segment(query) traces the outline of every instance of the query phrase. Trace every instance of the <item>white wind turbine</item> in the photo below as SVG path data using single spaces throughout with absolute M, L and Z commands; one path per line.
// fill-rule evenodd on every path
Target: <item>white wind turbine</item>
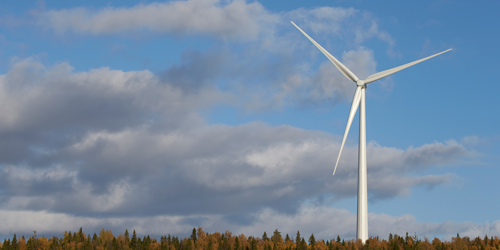
M 350 127 L 359 105 L 360 112 L 359 123 L 358 168 L 358 189 L 357 212 L 357 238 L 362 240 L 363 244 L 368 238 L 368 224 L 367 201 L 367 181 L 366 158 L 366 129 L 365 106 L 365 90 L 367 84 L 388 76 L 399 71 L 431 58 L 451 50 L 449 49 L 444 51 L 422 59 L 371 75 L 364 80 L 361 80 L 346 67 L 315 41 L 294 23 L 291 23 L 304 34 L 334 65 L 349 79 L 355 82 L 357 86 L 353 99 L 346 127 L 339 153 L 333 173 L 334 176 Z

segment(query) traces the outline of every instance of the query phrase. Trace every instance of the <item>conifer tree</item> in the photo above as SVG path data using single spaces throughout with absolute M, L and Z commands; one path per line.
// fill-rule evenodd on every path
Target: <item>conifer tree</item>
M 308 242 L 309 242 L 309 245 L 315 247 L 313 246 L 317 243 L 316 242 L 315 238 L 313 234 L 311 234 L 311 235 Z
M 136 249 L 138 245 L 137 242 L 137 236 L 135 230 L 133 231 L 133 235 L 129 245 L 130 249 L 134 250 Z
M 298 246 L 301 241 L 301 236 L 299 231 L 298 230 L 296 235 L 295 242 L 297 246 Z
M 302 250 L 306 250 L 307 248 L 307 244 L 304 239 L 305 238 L 302 238 L 299 244 L 300 247 L 297 249 Z
M 234 245 L 233 249 L 236 250 L 240 250 L 240 244 L 238 236 L 236 236 L 235 239 Z
M 111 249 L 114 250 L 118 250 L 119 248 L 118 243 L 115 237 L 113 237 Z
M 280 241 L 282 244 L 283 240 L 281 234 L 278 230 L 277 228 L 273 233 L 273 237 L 272 235 L 271 240 L 274 244 L 278 244 Z
M 128 230 L 127 228 L 124 234 L 125 242 L 127 245 L 130 243 L 130 239 Z
M 265 231 L 262 237 L 262 240 L 267 241 L 268 239 L 267 233 Z
M 253 237 L 252 236 L 251 245 L 251 250 L 257 250 L 257 246 L 258 244 L 257 240 Z
M 16 236 L 16 235 L 15 233 L 11 242 L 11 248 L 9 249 L 14 250 L 19 250 L 19 246 Z
M 192 233 L 190 237 L 192 239 L 193 243 L 196 243 L 197 237 L 196 227 L 195 229 L 194 227 Z

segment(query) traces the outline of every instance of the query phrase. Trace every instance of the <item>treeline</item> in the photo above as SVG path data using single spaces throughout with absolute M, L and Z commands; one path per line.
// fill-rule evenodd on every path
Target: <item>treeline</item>
M 269 238 L 265 231 L 261 238 L 252 236 L 234 235 L 228 231 L 224 233 L 205 233 L 201 227 L 197 229 L 194 228 L 190 237 L 181 239 L 172 235 L 161 236 L 159 241 L 149 236 L 137 237 L 135 229 L 130 237 L 128 230 L 116 236 L 109 230 L 102 229 L 97 236 L 96 232 L 91 236 L 84 233 L 81 228 L 77 233 L 65 232 L 63 238 L 51 237 L 53 238 L 37 237 L 34 230 L 34 236 L 17 238 L 16 234 L 10 239 L 6 239 L 0 245 L 0 250 L 360 250 L 365 249 L 390 250 L 499 250 L 500 241 L 497 236 L 488 238 L 488 235 L 483 238 L 477 237 L 473 239 L 467 237 L 453 237 L 451 241 L 442 241 L 437 238 L 430 241 L 426 238 L 420 239 L 417 235 L 411 236 L 402 236 L 390 234 L 388 239 L 379 239 L 379 237 L 372 237 L 362 244 L 361 240 L 344 240 L 339 237 L 329 240 L 316 240 L 313 234 L 306 241 L 298 231 L 293 239 L 287 234 L 284 239 L 277 228 Z

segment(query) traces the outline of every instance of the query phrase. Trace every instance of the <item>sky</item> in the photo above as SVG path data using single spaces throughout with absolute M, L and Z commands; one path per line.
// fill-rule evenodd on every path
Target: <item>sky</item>
M 407 232 L 423 237 L 449 239 L 458 233 L 462 236 L 500 235 L 499 199 L 500 121 L 497 94 L 500 88 L 494 79 L 500 70 L 500 36 L 498 32 L 500 1 L 446 1 L 356 1 L 196 0 L 172 1 L 23 1 L 4 1 L 0 5 L 0 239 L 18 235 L 61 236 L 65 230 L 92 233 L 104 228 L 116 234 L 134 230 L 140 235 L 166 235 L 189 236 L 193 227 L 203 227 L 205 232 L 223 231 L 257 236 L 277 230 L 293 238 L 298 230 L 307 238 L 311 233 L 322 239 L 356 238 L 357 153 L 358 119 L 354 121 L 336 175 L 332 174 L 356 85 L 345 78 L 323 54 L 289 22 L 294 22 L 361 78 L 449 49 L 453 50 L 368 85 L 366 95 L 369 235 L 387 238 L 390 233 L 403 235 Z

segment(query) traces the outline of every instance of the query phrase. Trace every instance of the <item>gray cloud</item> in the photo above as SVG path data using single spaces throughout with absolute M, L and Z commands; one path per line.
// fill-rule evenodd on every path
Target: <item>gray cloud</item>
M 200 87 L 199 91 L 188 93 L 146 71 L 126 72 L 104 68 L 75 73 L 68 64 L 61 64 L 48 68 L 31 59 L 18 62 L 7 74 L 0 76 L 0 82 L 3 107 L 0 143 L 5 148 L 11 147 L 5 137 L 18 142 L 16 158 L 5 154 L 0 156 L 2 164 L 2 207 L 12 209 L 44 210 L 63 213 L 102 216 L 125 216 L 173 214 L 185 215 L 198 213 L 211 214 L 227 213 L 241 215 L 267 206 L 288 213 L 295 213 L 302 201 L 327 195 L 337 199 L 354 196 L 356 192 L 356 147 L 346 147 L 337 176 L 333 178 L 328 174 L 332 171 L 332 152 L 338 152 L 339 144 L 335 137 L 323 132 L 309 131 L 288 126 L 272 126 L 257 122 L 237 126 L 215 125 L 207 126 L 197 112 L 202 107 L 222 102 L 231 97 L 208 86 Z M 470 155 L 469 151 L 457 142 L 452 141 L 445 143 L 435 143 L 405 150 L 385 147 L 372 143 L 368 146 L 369 169 L 370 181 L 370 194 L 374 200 L 407 195 L 411 187 L 440 185 L 451 180 L 451 174 L 414 176 L 414 173 L 429 167 L 446 164 Z
M 355 231 L 356 215 L 346 210 L 323 206 L 310 206 L 301 206 L 296 214 L 284 214 L 268 208 L 256 211 L 248 216 L 253 223 L 245 224 L 238 224 L 228 220 L 224 216 L 199 214 L 186 216 L 171 216 L 167 215 L 140 217 L 126 217 L 100 218 L 79 216 L 43 211 L 16 211 L 0 210 L 0 217 L 4 226 L 0 227 L 0 235 L 12 235 L 13 233 L 31 235 L 32 230 L 36 230 L 38 235 L 43 235 L 50 237 L 66 230 L 77 231 L 81 226 L 86 233 L 98 232 L 103 227 L 112 231 L 116 235 L 123 233 L 125 229 L 134 230 L 140 235 L 151 235 L 159 238 L 158 232 L 185 237 L 189 236 L 191 228 L 202 226 L 205 232 L 224 231 L 231 227 L 233 234 L 242 234 L 260 237 L 264 231 L 271 232 L 277 229 L 281 231 L 283 235 L 288 234 L 293 238 L 299 229 L 304 239 L 314 232 L 315 238 L 329 240 L 336 238 L 339 234 L 342 238 L 349 239 L 355 238 Z M 389 233 L 403 235 L 408 231 L 412 236 L 415 232 L 420 238 L 428 237 L 431 241 L 436 234 L 442 239 L 450 240 L 458 233 L 462 236 L 474 237 L 488 235 L 498 235 L 500 231 L 500 221 L 487 222 L 483 225 L 471 222 L 455 222 L 447 221 L 439 223 L 427 222 L 421 222 L 411 215 L 392 216 L 385 214 L 379 214 L 369 213 L 369 235 L 388 239 Z
M 99 9 L 79 8 L 55 10 L 37 10 L 38 24 L 59 34 L 70 32 L 86 35 L 115 34 L 128 34 L 145 31 L 162 34 L 192 35 L 205 34 L 218 38 L 245 41 L 231 44 L 231 49 L 227 50 L 227 45 L 218 46 L 205 53 L 193 51 L 184 53 L 179 64 L 160 73 L 161 79 L 186 91 L 193 91 L 209 82 L 226 82 L 225 87 L 236 93 L 248 109 L 256 111 L 280 108 L 287 106 L 308 107 L 327 104 L 333 105 L 351 99 L 353 85 L 340 74 L 315 47 L 296 30 L 288 21 L 293 20 L 308 32 L 333 54 L 339 56 L 357 74 L 361 77 L 375 72 L 376 63 L 373 57 L 373 52 L 360 46 L 364 41 L 374 38 L 385 41 L 391 49 L 395 43 L 388 33 L 378 28 L 377 20 L 370 13 L 351 8 L 331 7 L 321 7 L 310 9 L 300 9 L 279 13 L 270 13 L 258 2 L 248 3 L 242 0 L 221 2 L 216 0 L 207 1 L 189 0 L 159 3 L 143 4 L 125 8 L 109 7 Z M 319 69 L 314 69 L 318 60 L 323 63 Z M 324 43 L 325 36 L 334 43 Z M 337 39 L 342 37 L 342 45 Z

